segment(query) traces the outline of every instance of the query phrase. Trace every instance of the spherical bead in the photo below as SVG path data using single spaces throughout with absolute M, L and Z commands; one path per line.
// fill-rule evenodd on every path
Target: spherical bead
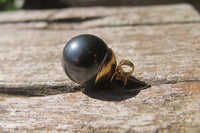
M 70 79 L 78 83 L 82 84 L 92 81 L 90 80 L 94 80 L 99 70 L 102 66 L 105 59 L 108 48 L 106 44 L 99 38 L 93 35 L 85 34 L 84 35 L 80 35 L 73 38 L 67 43 L 63 50 L 62 59 L 62 65 L 65 71 L 65 72 Z

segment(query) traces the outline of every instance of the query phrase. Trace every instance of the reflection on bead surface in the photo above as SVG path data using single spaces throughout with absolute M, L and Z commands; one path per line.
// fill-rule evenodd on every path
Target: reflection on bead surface
M 104 42 L 99 38 L 95 36 L 87 34 L 83 34 L 85 35 L 80 35 L 71 39 L 66 45 L 64 48 L 62 58 L 62 64 L 66 74 L 67 74 L 70 79 L 78 83 L 82 84 L 87 82 L 95 78 L 100 68 L 102 67 L 104 59 L 105 59 L 108 48 Z

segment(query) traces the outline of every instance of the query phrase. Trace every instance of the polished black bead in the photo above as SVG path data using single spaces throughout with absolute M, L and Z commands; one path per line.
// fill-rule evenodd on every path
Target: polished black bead
M 64 48 L 62 58 L 62 64 L 65 71 L 65 72 L 70 79 L 78 83 L 82 84 L 87 83 L 94 79 L 96 76 L 99 70 L 102 66 L 108 49 L 107 45 L 99 38 L 93 35 L 85 34 L 84 35 L 80 35 L 73 38 L 68 42 Z

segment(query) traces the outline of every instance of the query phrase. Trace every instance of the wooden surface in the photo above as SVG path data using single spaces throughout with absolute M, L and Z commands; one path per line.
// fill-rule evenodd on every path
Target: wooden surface
M 191 5 L 184 4 L 177 5 L 142 7 L 88 8 L 77 8 L 57 10 L 37 11 L 20 11 L 8 13 L 0 13 L 0 94 L 0 132 L 200 132 L 200 34 L 200 16 Z M 87 33 L 94 34 L 102 38 L 115 53 L 119 62 L 122 59 L 127 59 L 135 63 L 135 77 L 152 85 L 152 87 L 139 92 L 125 91 L 114 91 L 86 92 L 84 87 L 74 83 L 66 77 L 61 67 L 60 59 L 62 50 L 66 42 L 73 37 L 82 33 Z

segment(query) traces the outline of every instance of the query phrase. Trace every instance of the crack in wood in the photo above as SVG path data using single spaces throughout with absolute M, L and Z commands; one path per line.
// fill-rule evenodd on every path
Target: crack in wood
M 41 96 L 53 95 L 65 93 L 70 93 L 79 92 L 81 91 L 87 93 L 92 96 L 93 93 L 97 93 L 95 92 L 90 92 L 91 87 L 85 91 L 85 88 L 88 88 L 88 86 L 80 85 L 69 86 L 65 85 L 49 86 L 51 85 L 35 85 L 31 86 L 11 86 L 13 87 L 5 86 L 0 86 L 0 94 L 6 94 L 16 96 L 26 96 L 30 97 Z M 172 84 L 183 83 L 187 83 L 200 82 L 200 80 L 191 80 L 173 81 L 173 80 L 165 83 L 146 85 L 146 86 L 141 88 L 140 86 L 139 89 L 137 85 L 133 87 L 133 89 L 123 91 L 119 90 L 114 91 L 112 90 L 107 90 L 103 89 L 103 92 L 107 92 L 111 93 L 115 92 L 120 93 L 126 93 L 128 94 L 134 92 L 132 91 L 138 92 L 138 91 L 150 88 L 152 86 L 158 86 L 164 84 Z M 90 91 L 87 91 L 88 90 Z
M 48 24 L 57 23 L 79 23 L 87 21 L 89 21 L 102 18 L 104 17 L 100 17 L 96 16 L 98 17 L 87 17 L 81 18 L 79 17 L 75 18 L 77 17 L 69 18 L 65 18 L 52 20 L 50 19 L 51 20 L 46 20 L 44 21 L 43 19 L 39 20 L 32 20 L 18 21 L 13 22 L 9 21 L 0 22 L 0 24 L 13 24 L 24 23 L 37 22 L 41 22 L 39 23 L 43 22 L 47 22 Z

